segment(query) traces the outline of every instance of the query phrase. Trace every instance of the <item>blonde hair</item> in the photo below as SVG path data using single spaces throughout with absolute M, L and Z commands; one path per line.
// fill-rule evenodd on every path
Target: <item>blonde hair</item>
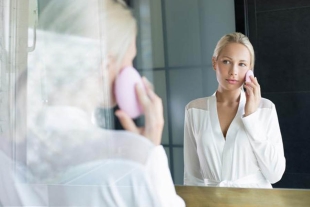
M 101 40 L 105 49 L 105 55 L 113 56 L 117 64 L 121 62 L 137 34 L 137 23 L 131 12 L 123 0 L 105 0 L 101 1 L 95 0 L 68 0 L 56 1 L 54 0 L 49 3 L 42 13 L 45 15 L 41 18 L 39 28 L 41 27 L 46 30 L 66 35 L 72 35 Z
M 32 87 L 39 89 L 33 93 L 41 94 L 43 101 L 50 105 L 55 104 L 70 105 L 72 104 L 81 106 L 82 108 L 93 109 L 94 105 L 98 107 L 98 102 L 105 102 L 110 103 L 110 99 L 111 89 L 107 65 L 112 55 L 114 67 L 119 68 L 137 33 L 137 26 L 136 21 L 131 12 L 123 0 L 53 0 L 43 9 L 39 20 L 37 46 L 29 61 L 34 69 L 32 73 L 37 78 L 35 82 L 37 84 L 41 82 L 42 87 Z M 86 93 L 90 98 L 86 102 L 83 98 Z
M 107 0 L 103 2 L 105 2 L 104 9 L 103 13 L 106 24 L 105 28 L 106 32 L 106 38 L 105 40 L 107 44 L 107 50 L 108 54 L 114 57 L 118 66 L 123 59 L 131 44 L 137 34 L 137 25 L 136 21 L 131 12 L 126 5 L 123 0 L 113 1 Z
M 251 43 L 248 38 L 248 37 L 241 33 L 235 32 L 233 33 L 227 34 L 222 37 L 218 42 L 215 48 L 213 55 L 213 57 L 217 58 L 224 48 L 230 43 L 238 43 L 244 45 L 249 50 L 251 58 L 251 62 L 250 64 L 252 71 L 254 68 L 255 56 L 254 49 Z

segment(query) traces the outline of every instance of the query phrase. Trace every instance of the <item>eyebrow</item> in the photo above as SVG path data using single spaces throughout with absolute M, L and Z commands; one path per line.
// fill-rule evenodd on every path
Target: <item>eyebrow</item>
M 233 59 L 227 56 L 222 56 L 230 59 Z
M 222 56 L 225 57 L 232 60 L 233 59 L 228 56 Z M 246 60 L 240 60 L 240 62 L 249 62 Z

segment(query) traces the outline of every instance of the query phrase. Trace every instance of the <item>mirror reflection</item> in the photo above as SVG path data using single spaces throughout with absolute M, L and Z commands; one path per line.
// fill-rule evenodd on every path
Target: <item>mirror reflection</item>
M 307 79 L 308 28 L 304 26 L 309 18 L 309 4 L 299 0 L 292 3 L 248 1 L 246 5 L 237 0 L 221 1 L 207 1 L 139 0 L 128 0 L 128 4 L 131 8 L 137 20 L 138 29 L 137 40 L 137 55 L 132 65 L 154 84 L 154 89 L 163 102 L 165 123 L 161 142 L 168 157 L 171 175 L 175 184 L 206 185 L 205 179 L 212 180 L 211 186 L 235 186 L 230 181 L 252 174 L 254 168 L 268 172 L 263 174 L 268 181 L 260 187 L 270 187 L 270 183 L 278 182 L 272 187 L 287 188 L 310 188 L 309 167 L 300 161 L 309 154 L 307 150 L 308 118 L 309 112 L 307 105 L 309 85 Z M 83 90 L 75 91 L 74 85 L 87 85 L 85 91 L 91 91 L 93 97 L 109 96 L 110 88 L 99 81 L 93 81 L 95 77 L 100 76 L 89 63 L 96 62 L 96 68 L 102 63 L 101 54 L 100 36 L 92 40 L 85 38 L 85 34 L 69 36 L 46 32 L 40 24 L 43 12 L 49 1 L 40 0 L 17 4 L 17 8 L 30 8 L 26 13 L 14 14 L 8 1 L 3 1 L 3 11 L 1 41 L 1 57 L 5 56 L 9 50 L 8 59 L 1 58 L 1 132 L 3 137 L 9 137 L 15 133 L 21 133 L 17 137 L 22 137 L 26 134 L 35 137 L 45 136 L 47 132 L 37 128 L 49 114 L 45 109 L 47 103 L 62 104 L 73 104 L 83 108 L 97 108 L 97 114 L 87 113 L 86 117 L 106 129 L 120 129 L 124 128 L 119 118 L 114 115 L 115 111 L 103 109 L 102 105 L 106 104 L 112 106 L 113 98 L 95 100 L 101 103 L 89 106 L 89 102 L 84 102 Z M 222 36 L 238 31 L 247 35 L 254 47 L 256 57 L 254 71 L 260 86 L 261 96 L 273 102 L 275 106 L 268 115 L 279 117 L 265 126 L 262 131 L 275 129 L 278 140 L 272 140 L 276 150 L 266 154 L 273 155 L 271 160 L 277 165 L 267 165 L 258 154 L 253 153 L 251 141 L 243 149 L 252 151 L 252 157 L 246 155 L 246 159 L 262 163 L 257 165 L 246 164 L 244 154 L 238 150 L 233 151 L 225 150 L 230 159 L 245 162 L 235 165 L 228 163 L 225 167 L 230 169 L 235 167 L 239 170 L 223 170 L 224 174 L 210 170 L 219 168 L 224 151 L 229 141 L 229 137 L 241 122 L 245 129 L 247 124 L 235 118 L 234 114 L 239 114 L 239 105 L 235 107 L 229 119 L 229 112 L 223 111 L 219 104 L 213 108 L 216 132 L 221 137 L 220 144 L 208 147 L 216 152 L 209 151 L 200 159 L 198 150 L 188 153 L 186 141 L 187 112 L 192 103 L 187 105 L 190 101 L 205 97 L 214 97 L 218 100 L 219 73 L 214 68 L 220 68 L 218 60 L 212 62 L 213 53 L 218 41 Z M 17 144 L 14 150 L 8 150 L 18 160 L 28 164 L 32 162 L 41 163 L 36 159 L 37 147 L 36 143 L 28 142 L 27 147 Z M 89 68 L 89 74 L 82 72 L 76 74 L 57 66 L 49 66 L 60 70 L 61 74 L 46 66 L 47 62 L 72 64 L 71 59 L 75 61 L 74 65 Z M 201 169 L 193 167 L 188 179 L 199 170 L 199 176 L 191 178 L 196 182 L 187 182 L 187 163 L 196 163 Z M 59 176 L 56 172 L 51 177 L 46 173 L 40 173 L 50 178 L 41 178 L 31 182 L 54 181 Z M 91 49 L 86 58 L 73 55 L 83 53 L 76 45 Z M 58 115 L 47 120 L 55 119 L 74 123 L 78 120 L 74 118 L 68 120 Z M 24 180 L 31 180 L 31 174 L 40 168 L 28 169 Z M 57 54 L 57 62 L 49 57 L 55 57 L 52 48 L 60 49 L 63 54 Z M 9 31 L 19 34 L 18 38 L 9 38 Z M 25 117 L 20 121 L 13 120 L 11 111 L 18 117 Z M 145 117 L 134 120 L 137 125 L 143 124 Z M 241 102 L 246 100 L 245 92 L 239 92 L 243 95 L 237 100 Z M 18 91 L 16 100 L 14 94 L 15 81 L 19 83 L 16 87 Z M 7 29 L 11 23 L 20 24 L 19 27 Z M 202 163 L 213 163 L 213 167 L 207 166 L 201 167 Z M 234 61 L 225 61 L 225 65 L 231 62 L 236 63 L 230 55 L 226 55 Z M 193 108 L 205 110 L 204 106 L 199 105 Z M 27 75 L 20 73 L 28 67 Z M 229 153 L 235 153 L 238 158 L 233 158 Z M 69 78 L 74 84 L 66 85 Z M 286 170 L 282 167 L 286 157 Z M 17 50 L 10 50 L 10 43 L 12 48 L 16 46 Z M 277 174 L 274 178 L 270 168 Z M 239 74 L 244 77 L 246 70 Z M 19 19 L 29 19 L 26 23 Z M 25 149 L 33 149 L 33 154 Z M 63 126 L 62 122 L 58 122 L 59 126 Z M 80 61 L 84 59 L 95 61 Z M 16 108 L 11 103 L 16 102 Z M 211 159 L 205 162 L 201 159 Z M 239 15 L 245 11 L 246 15 Z M 221 150 L 216 150 L 221 145 Z
M 310 188 L 309 173 L 309 166 L 302 161 L 308 154 L 307 148 L 308 120 L 309 111 L 307 105 L 309 84 L 307 80 L 308 74 L 308 37 L 309 31 L 307 26 L 309 17 L 308 8 L 309 4 L 304 1 L 285 2 L 279 1 L 270 2 L 251 0 L 246 5 L 241 1 L 235 1 L 193 1 L 189 3 L 185 1 L 151 1 L 150 6 L 150 11 L 153 52 L 153 77 L 156 90 L 167 104 L 166 109 L 165 126 L 168 130 L 164 133 L 163 142 L 166 150 L 169 155 L 170 167 L 175 183 L 180 185 L 184 185 L 184 145 L 183 141 L 184 135 L 184 108 L 190 101 L 198 98 L 210 96 L 216 91 L 218 84 L 215 73 L 212 68 L 212 60 L 213 52 L 217 42 L 223 35 L 237 31 L 247 35 L 254 47 L 256 58 L 254 71 L 261 87 L 261 96 L 275 103 L 284 149 L 284 153 L 286 160 L 286 169 L 281 180 L 272 186 L 276 188 Z M 138 59 L 136 68 L 141 69 L 141 73 L 151 73 L 144 70 Z M 138 10 L 139 1 L 132 1 L 133 9 Z
M 252 72 L 254 68 L 254 51 L 252 45 L 246 36 L 240 33 L 231 33 L 222 37 L 217 44 L 215 48 L 212 60 L 213 66 L 218 82 L 218 87 L 213 96 L 193 100 L 186 106 L 185 113 L 184 146 L 184 162 L 185 167 L 184 178 L 185 185 L 198 185 L 228 187 L 255 188 L 272 188 L 271 184 L 278 182 L 281 178 L 285 169 L 285 162 L 282 139 L 275 106 L 271 101 L 261 97 L 261 91 L 259 83 Z

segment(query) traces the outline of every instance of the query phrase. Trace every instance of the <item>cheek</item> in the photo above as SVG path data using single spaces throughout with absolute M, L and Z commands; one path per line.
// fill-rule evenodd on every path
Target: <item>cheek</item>
M 247 69 L 243 69 L 241 73 L 240 71 L 240 77 L 245 79 L 246 73 L 249 69 L 250 68 L 245 68 Z
M 224 70 L 218 67 L 216 71 L 216 76 L 218 83 L 222 82 L 223 78 L 224 80 L 226 76 L 224 73 Z
M 218 66 L 217 64 L 217 71 L 218 75 L 225 76 L 228 74 L 229 68 L 228 69 L 227 65 L 223 65 L 219 64 Z

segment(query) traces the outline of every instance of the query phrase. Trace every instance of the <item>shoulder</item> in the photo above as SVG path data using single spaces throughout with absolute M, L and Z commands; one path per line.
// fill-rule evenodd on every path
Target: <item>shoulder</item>
M 185 110 L 195 109 L 208 110 L 208 101 L 213 97 L 211 96 L 207 97 L 205 97 L 196 99 L 191 101 L 186 105 Z
M 271 109 L 275 108 L 275 106 L 273 102 L 268 99 L 264 98 L 261 98 L 260 104 L 259 107 L 261 109 Z
M 101 131 L 105 131 L 102 137 L 106 138 L 103 145 L 109 154 L 110 152 L 109 158 L 120 158 L 144 164 L 147 160 L 150 154 L 156 147 L 150 140 L 145 137 L 135 133 L 124 130 L 108 130 L 104 129 Z M 110 147 L 114 148 L 111 150 L 106 148 Z

